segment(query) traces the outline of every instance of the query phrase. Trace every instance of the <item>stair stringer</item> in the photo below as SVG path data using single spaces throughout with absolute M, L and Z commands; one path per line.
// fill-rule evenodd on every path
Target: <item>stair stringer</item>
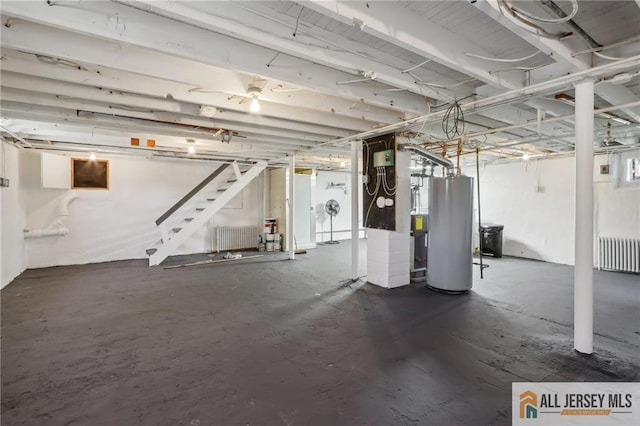
M 266 162 L 260 162 L 255 165 L 238 178 L 238 180 L 234 183 L 221 194 L 202 211 L 196 214 L 191 221 L 186 224 L 180 231 L 173 235 L 171 239 L 165 241 L 158 247 L 157 251 L 149 256 L 149 266 L 154 266 L 158 265 L 177 250 L 178 247 L 203 226 L 221 209 L 267 167 Z

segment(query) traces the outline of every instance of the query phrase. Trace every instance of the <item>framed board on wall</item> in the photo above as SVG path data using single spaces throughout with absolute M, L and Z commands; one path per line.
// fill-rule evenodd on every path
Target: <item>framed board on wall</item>
M 368 228 L 380 229 L 392 231 L 396 231 L 396 210 L 395 206 L 397 182 L 395 166 L 396 148 L 396 141 L 395 134 L 391 133 L 363 140 L 363 176 L 365 176 L 363 186 L 363 198 L 364 226 Z
M 109 189 L 109 160 L 93 160 L 81 158 L 71 158 L 71 189 Z

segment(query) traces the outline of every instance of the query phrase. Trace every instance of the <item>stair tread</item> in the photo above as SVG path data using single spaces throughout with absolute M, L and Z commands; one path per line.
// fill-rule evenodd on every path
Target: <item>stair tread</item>
M 181 218 L 182 222 L 177 223 L 178 226 L 171 228 L 169 235 L 165 235 L 166 242 L 162 239 L 152 248 L 146 250 L 149 260 L 150 266 L 158 265 L 169 255 L 169 251 L 174 249 L 187 238 L 194 230 L 192 226 L 186 226 L 197 218 L 199 222 L 203 216 L 199 214 L 206 210 L 208 216 L 214 214 L 221 206 L 219 206 L 220 199 L 219 194 L 231 189 L 235 192 L 238 188 L 236 184 L 242 180 L 244 186 L 246 178 L 250 180 L 256 177 L 258 166 L 262 171 L 266 167 L 266 163 L 252 165 L 245 165 L 239 168 L 235 168 L 234 173 L 226 175 L 226 180 L 223 176 L 219 184 L 224 185 L 226 181 L 226 187 L 217 189 L 218 197 L 215 193 L 211 193 L 204 201 L 200 197 L 196 203 L 195 212 L 192 211 L 191 217 Z M 188 193 L 191 198 L 194 194 Z M 166 218 L 162 217 L 160 223 Z M 217 200 L 219 203 L 212 203 Z

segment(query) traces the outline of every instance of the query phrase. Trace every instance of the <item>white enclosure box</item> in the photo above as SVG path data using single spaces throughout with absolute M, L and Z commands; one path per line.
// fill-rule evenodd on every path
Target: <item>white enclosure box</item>
M 42 152 L 40 156 L 41 158 L 41 183 L 43 188 L 62 189 L 69 189 L 70 187 L 71 169 L 70 168 L 71 160 L 67 157 L 59 155 Z

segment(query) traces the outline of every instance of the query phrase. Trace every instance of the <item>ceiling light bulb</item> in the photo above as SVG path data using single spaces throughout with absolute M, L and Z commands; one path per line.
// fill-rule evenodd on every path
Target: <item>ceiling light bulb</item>
M 345 161 L 341 161 L 340 163 L 340 167 L 343 168 L 347 167 L 346 166 L 346 162 Z
M 96 160 L 96 156 L 95 153 L 91 152 L 89 156 L 89 158 L 91 161 L 95 161 Z
M 259 102 L 257 98 L 253 98 L 251 102 L 250 109 L 251 112 L 256 113 L 260 111 L 260 106 Z
M 526 154 L 523 154 L 522 158 L 524 161 L 528 161 L 529 159 L 530 158 L 528 153 L 524 153 Z
M 190 143 L 188 147 L 188 153 L 191 154 L 195 154 L 196 150 L 195 151 L 195 147 L 193 143 Z

